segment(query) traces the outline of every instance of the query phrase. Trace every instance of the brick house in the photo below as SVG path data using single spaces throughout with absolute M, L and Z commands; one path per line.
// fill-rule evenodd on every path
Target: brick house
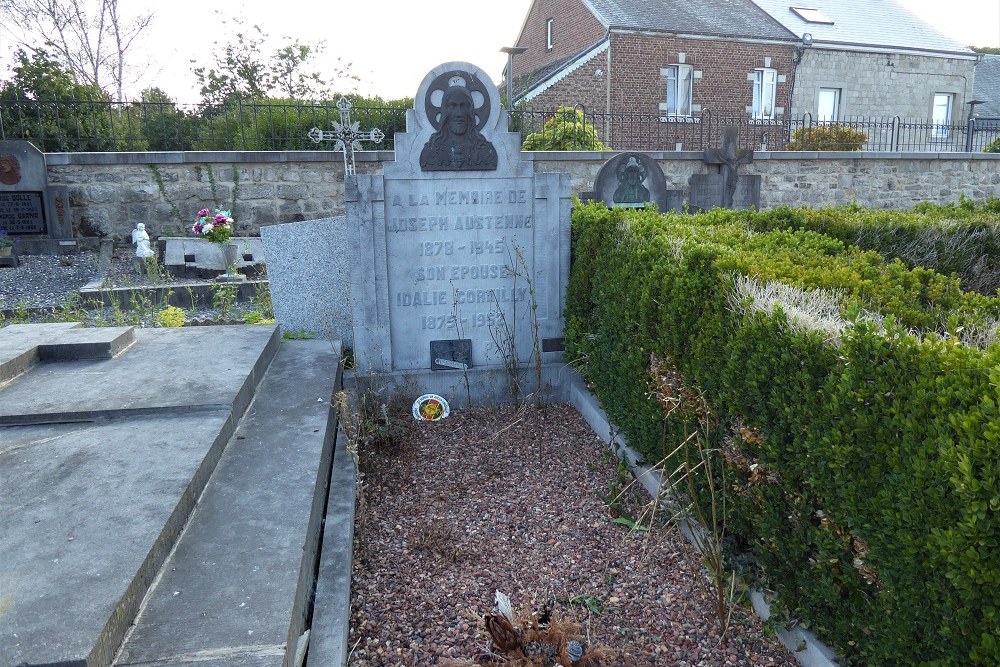
M 513 59 L 514 98 L 537 110 L 551 110 L 561 104 L 578 105 L 594 116 L 600 135 L 616 149 L 641 148 L 690 149 L 723 124 L 736 123 L 753 127 L 741 136 L 745 145 L 760 148 L 781 146 L 787 139 L 788 127 L 808 111 L 815 119 L 819 103 L 830 107 L 830 89 L 839 90 L 839 115 L 895 115 L 912 112 L 911 117 L 932 118 L 946 102 L 955 114 L 971 91 L 975 55 L 910 16 L 891 30 L 886 26 L 901 8 L 891 0 L 713 0 L 534 0 L 515 44 L 527 50 Z M 840 5 L 851 8 L 853 14 L 837 23 L 809 23 L 791 10 L 796 6 L 811 20 Z M 896 57 L 895 74 L 890 79 L 876 64 L 889 53 Z M 873 14 L 882 18 L 861 44 L 852 44 Z M 890 48 L 874 47 L 878 33 L 889 36 Z M 909 73 L 930 72 L 924 82 Z M 810 40 L 799 21 L 813 29 Z M 968 90 L 956 83 L 967 77 Z M 933 97 L 938 90 L 950 98 Z

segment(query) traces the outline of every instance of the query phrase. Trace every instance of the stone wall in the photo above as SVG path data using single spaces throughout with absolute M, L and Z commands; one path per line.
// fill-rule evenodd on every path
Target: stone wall
M 137 222 L 145 222 L 151 236 L 186 235 L 199 207 L 232 207 L 237 221 L 237 235 L 256 235 L 262 225 L 343 215 L 343 164 L 337 152 L 191 153 L 47 154 L 46 159 L 50 183 L 68 186 L 74 232 L 78 236 L 104 236 L 125 240 Z M 922 153 L 837 153 L 757 152 L 754 162 L 741 168 L 741 173 L 762 175 L 761 207 L 766 209 L 784 205 L 818 206 L 856 204 L 876 208 L 911 208 L 920 201 L 955 202 L 962 195 L 978 200 L 1000 196 L 1000 154 Z M 574 195 L 591 190 L 599 168 L 616 153 L 584 152 L 544 153 L 523 153 L 536 172 L 569 172 Z M 668 189 L 686 189 L 690 175 L 718 170 L 702 161 L 702 152 L 650 152 L 663 168 Z M 358 153 L 357 173 L 382 173 L 382 163 L 393 159 L 392 151 Z
M 840 119 L 861 115 L 878 118 L 931 119 L 934 93 L 948 93 L 955 95 L 952 123 L 963 123 L 969 108 L 964 104 L 971 97 L 975 64 L 975 59 L 948 58 L 908 54 L 895 54 L 888 50 L 883 53 L 864 53 L 807 47 L 795 72 L 795 86 L 791 111 L 797 119 L 807 112 L 815 117 L 818 106 L 818 93 L 820 88 L 840 89 Z

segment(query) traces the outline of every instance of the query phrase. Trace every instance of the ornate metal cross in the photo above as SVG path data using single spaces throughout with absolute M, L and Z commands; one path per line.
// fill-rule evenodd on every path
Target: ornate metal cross
M 383 132 L 377 128 L 365 131 L 359 129 L 360 121 L 351 121 L 350 112 L 352 105 L 348 99 L 341 96 L 336 105 L 340 115 L 340 122 L 332 121 L 333 131 L 324 131 L 316 127 L 312 128 L 307 135 L 313 142 L 318 144 L 324 141 L 335 141 L 333 150 L 343 152 L 345 178 L 356 174 L 355 166 L 354 151 L 359 151 L 363 149 L 361 141 L 381 142 L 385 136 Z

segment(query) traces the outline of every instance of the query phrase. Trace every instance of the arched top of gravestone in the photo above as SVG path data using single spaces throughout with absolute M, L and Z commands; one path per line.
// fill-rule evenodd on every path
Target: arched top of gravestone
M 490 133 L 494 132 L 500 115 L 500 101 L 497 88 L 485 71 L 478 67 L 466 62 L 455 61 L 441 64 L 430 71 L 423 79 L 414 100 L 419 122 L 425 127 L 429 125 L 435 131 L 440 131 L 443 119 L 442 106 L 446 93 L 453 88 L 463 88 L 472 99 L 474 110 L 472 111 L 476 131 Z
M 501 107 L 498 89 L 491 79 L 481 68 L 466 62 L 454 61 L 438 65 L 425 75 L 414 98 L 414 107 L 407 111 L 406 132 L 395 134 L 395 162 L 385 164 L 384 175 L 398 178 L 419 178 L 445 176 L 494 177 L 527 176 L 532 173 L 532 164 L 521 160 L 521 133 L 508 131 L 509 116 Z
M 650 203 L 655 203 L 661 212 L 666 210 L 667 189 L 664 174 L 658 163 L 647 155 L 642 153 L 624 153 L 616 156 L 604 164 L 596 176 L 594 190 L 597 198 L 609 207 L 620 207 L 641 208 Z
M 492 128 L 499 116 L 496 91 L 487 75 L 473 66 L 463 63 L 440 65 L 425 78 L 415 102 L 417 108 L 422 110 L 427 121 L 435 130 L 421 149 L 419 164 L 421 171 L 493 171 L 497 169 L 498 157 L 496 147 L 482 133 L 486 127 Z

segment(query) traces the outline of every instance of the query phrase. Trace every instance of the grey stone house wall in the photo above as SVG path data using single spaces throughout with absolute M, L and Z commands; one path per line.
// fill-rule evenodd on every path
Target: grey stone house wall
M 186 236 L 199 208 L 217 206 L 234 209 L 238 235 L 256 235 L 264 225 L 344 215 L 343 166 L 338 154 L 306 152 L 234 153 L 50 154 L 46 156 L 49 181 L 69 188 L 72 222 L 76 236 L 107 236 L 124 242 L 137 222 L 144 222 L 151 236 Z M 867 207 L 909 209 L 921 201 L 954 202 L 962 195 L 977 200 L 1000 196 L 1000 154 L 839 152 L 823 153 L 791 152 L 757 152 L 753 163 L 741 167 L 741 173 L 762 175 L 761 208 L 768 209 L 783 205 L 834 206 L 856 203 Z M 617 153 L 609 152 L 523 153 L 536 172 L 569 172 L 574 195 L 589 191 L 601 166 Z M 664 169 L 668 189 L 687 190 L 689 176 L 718 169 L 703 162 L 701 151 L 649 153 Z M 391 151 L 358 153 L 357 173 L 382 173 L 382 163 L 394 159 Z
M 890 48 L 878 53 L 865 53 L 812 47 L 802 49 L 802 58 L 796 69 L 791 108 L 793 117 L 800 118 L 807 113 L 816 119 L 819 88 L 839 88 L 841 92 L 840 119 L 856 116 L 928 120 L 932 118 L 933 97 L 935 93 L 950 93 L 955 95 L 952 122 L 963 123 L 968 109 L 964 104 L 971 99 L 976 60 L 893 52 Z

